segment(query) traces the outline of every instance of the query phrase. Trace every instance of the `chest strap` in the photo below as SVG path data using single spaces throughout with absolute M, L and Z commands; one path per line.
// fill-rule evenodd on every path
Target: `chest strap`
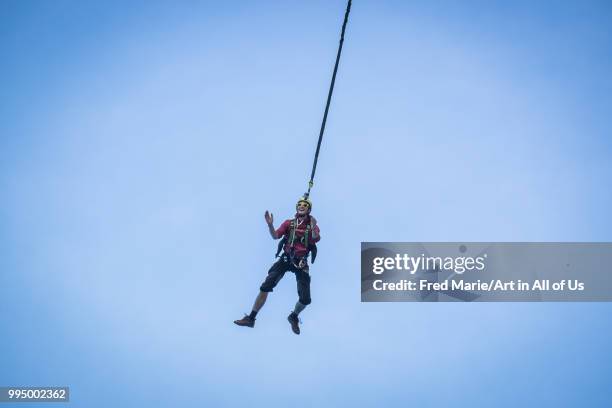
M 289 231 L 281 240 L 278 245 L 276 257 L 278 257 L 283 247 L 288 243 L 291 252 L 293 250 L 296 239 L 296 222 L 294 218 L 291 222 Z M 309 244 L 311 233 L 311 225 L 312 224 L 308 223 L 304 232 L 304 235 L 300 238 L 298 238 L 298 242 L 302 243 L 305 247 L 308 254 L 309 250 Z

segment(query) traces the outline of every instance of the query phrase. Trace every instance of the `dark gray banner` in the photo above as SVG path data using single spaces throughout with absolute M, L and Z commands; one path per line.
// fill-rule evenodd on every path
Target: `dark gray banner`
M 402 302 L 406 301 L 455 302 L 590 301 L 612 301 L 612 243 L 401 243 L 361 242 L 361 301 L 366 302 Z

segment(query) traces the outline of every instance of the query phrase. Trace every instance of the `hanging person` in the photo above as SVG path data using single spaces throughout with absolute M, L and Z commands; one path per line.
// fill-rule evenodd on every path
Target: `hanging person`
M 320 241 L 319 229 L 314 218 L 310 214 L 313 204 L 308 200 L 313 183 L 319 154 L 328 114 L 344 41 L 344 37 L 352 2 L 348 0 L 341 31 L 339 44 L 322 122 L 320 130 L 307 193 L 297 202 L 295 219 L 286 220 L 276 231 L 273 225 L 273 216 L 266 210 L 265 217 L 271 234 L 274 239 L 282 238 L 277 256 L 282 247 L 283 253 L 279 260 L 271 267 L 265 280 L 260 288 L 260 292 L 256 298 L 251 313 L 240 320 L 235 320 L 234 323 L 240 326 L 254 327 L 257 314 L 266 301 L 268 295 L 288 271 L 294 272 L 296 278 L 299 298 L 292 313 L 287 317 L 295 334 L 300 334 L 298 314 L 311 302 L 310 295 L 310 277 L 307 257 L 310 252 L 313 263 L 316 255 L 316 242 Z
M 296 278 L 297 284 L 298 300 L 293 310 L 287 318 L 291 325 L 292 331 L 296 334 L 300 334 L 298 314 L 311 302 L 310 287 L 311 278 L 309 273 L 308 254 L 311 253 L 311 259 L 313 263 L 316 256 L 316 244 L 320 239 L 320 231 L 315 218 L 311 216 L 312 202 L 307 198 L 302 197 L 296 204 L 296 213 L 294 219 L 289 219 L 283 222 L 276 231 L 273 225 L 273 215 L 266 210 L 265 219 L 273 239 L 282 238 L 277 256 L 282 248 L 283 252 L 279 259 L 269 270 L 266 278 L 260 287 L 260 291 L 255 300 L 251 313 L 239 320 L 233 322 L 239 326 L 254 327 L 257 314 L 266 301 L 268 295 L 288 271 L 293 272 Z

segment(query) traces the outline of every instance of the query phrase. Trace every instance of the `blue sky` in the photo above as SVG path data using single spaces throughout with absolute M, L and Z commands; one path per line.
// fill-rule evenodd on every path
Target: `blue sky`
M 610 241 L 612 79 L 612 9 L 606 1 L 427 2 L 355 1 L 312 196 L 322 235 L 317 262 L 312 266 L 312 304 L 303 314 L 303 334 L 294 337 L 285 318 L 296 299 L 294 277 L 286 276 L 261 312 L 254 331 L 230 323 L 249 309 L 277 249 L 267 233 L 262 213 L 269 208 L 279 221 L 292 215 L 294 203 L 306 188 L 345 5 L 342 1 L 276 2 L 84 2 L 66 1 L 6 1 L 0 13 L 1 88 L 0 113 L 0 243 L 4 251 L 0 261 L 0 385 L 70 385 L 73 407 L 140 406 L 407 406 L 608 406 L 612 359 L 607 347 L 612 322 L 609 304 L 360 304 L 359 253 L 360 241 Z

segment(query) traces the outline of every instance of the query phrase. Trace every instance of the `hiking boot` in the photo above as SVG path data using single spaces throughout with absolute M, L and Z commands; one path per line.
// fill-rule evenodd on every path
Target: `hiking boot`
M 294 313 L 292 312 L 287 318 L 291 325 L 291 328 L 293 332 L 297 335 L 301 334 L 300 333 L 299 322 L 298 316 Z
M 235 324 L 240 326 L 244 326 L 248 327 L 253 328 L 255 324 L 255 319 L 250 317 L 250 316 L 245 314 L 245 315 L 242 319 L 234 321 Z

